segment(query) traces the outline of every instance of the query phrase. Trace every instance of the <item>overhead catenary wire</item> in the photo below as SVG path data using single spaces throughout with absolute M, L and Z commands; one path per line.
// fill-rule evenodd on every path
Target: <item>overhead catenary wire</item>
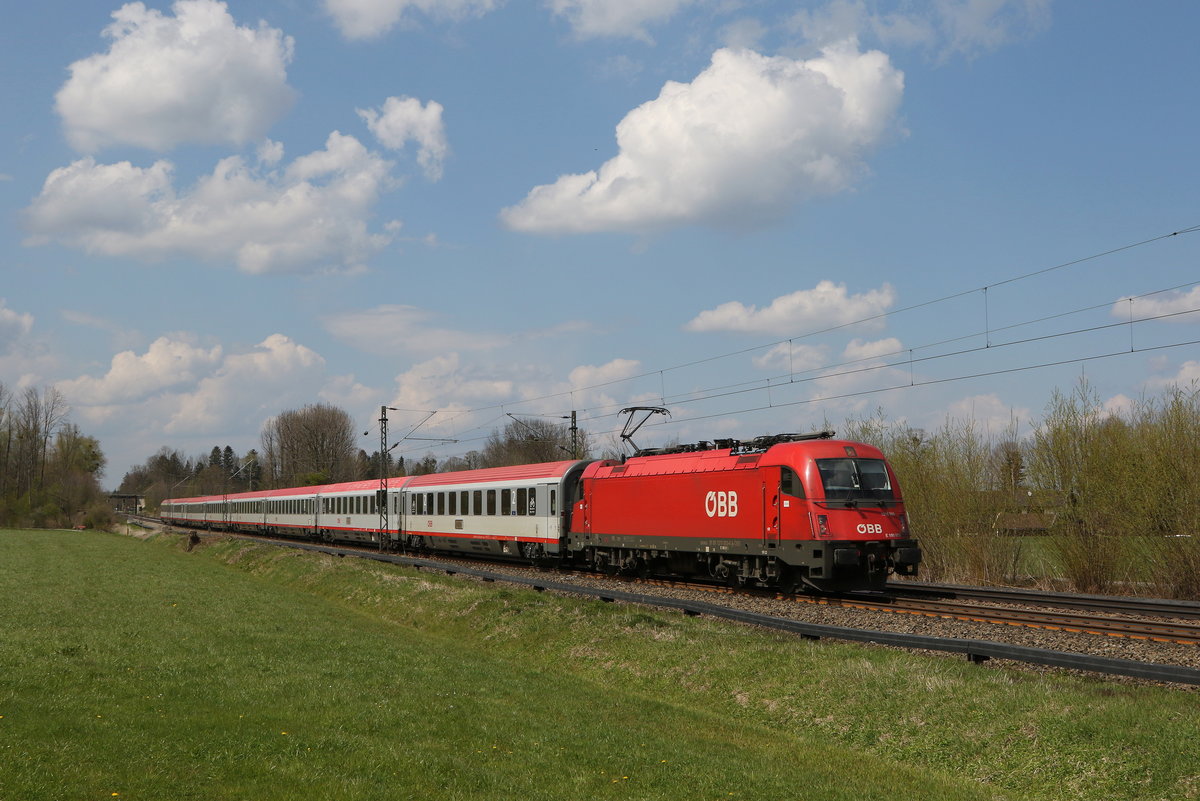
M 1167 233 L 989 283 L 980 287 L 958 291 L 919 303 L 802 333 L 788 338 L 710 356 L 568 390 L 523 399 L 519 401 L 450 412 L 450 420 L 487 411 L 569 397 L 573 409 L 576 393 L 605 389 L 659 375 L 659 396 L 664 405 L 702 402 L 754 392 L 766 392 L 782 386 L 906 366 L 909 372 L 908 381 L 900 386 L 867 389 L 848 394 L 776 403 L 697 417 L 687 417 L 675 423 L 851 397 L 1035 369 L 1196 344 L 1194 340 L 1137 349 L 1131 329 L 1135 324 L 1195 313 L 1199 308 L 1134 319 L 1132 312 L 1133 301 L 1199 284 L 1189 282 L 1103 303 L 1041 317 L 992 329 L 986 298 L 989 289 L 1007 285 L 1175 237 L 1200 231 L 1200 224 Z M 985 295 L 984 330 L 860 359 L 816 366 L 796 373 L 793 368 L 791 348 L 795 342 L 968 296 L 977 292 Z M 944 378 L 921 379 L 914 374 L 915 365 L 962 356 L 972 353 L 1105 330 L 1127 325 L 1131 328 L 1129 349 L 1111 353 L 1097 354 Z M 677 395 L 667 394 L 665 374 L 784 345 L 789 345 L 787 380 L 779 376 L 699 389 Z M 1126 300 L 1131 306 L 1129 318 L 1119 322 L 1079 328 L 1005 342 L 990 341 L 994 334 L 1107 307 Z M 983 346 L 927 356 L 915 356 L 915 352 L 982 336 L 986 339 Z M 580 422 L 602 419 L 624 403 L 582 408 Z M 905 354 L 903 362 L 873 364 L 862 368 L 829 373 L 833 369 L 900 355 Z M 489 423 L 481 423 L 464 428 L 456 437 L 463 444 L 488 438 L 464 436 L 474 431 L 482 431 Z

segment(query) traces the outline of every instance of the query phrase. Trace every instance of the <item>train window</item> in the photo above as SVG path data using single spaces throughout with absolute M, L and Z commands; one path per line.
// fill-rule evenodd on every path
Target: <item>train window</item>
M 552 516 L 557 514 L 556 501 L 556 489 L 550 489 L 549 494 L 549 514 Z
M 523 516 L 527 513 L 526 512 L 527 497 L 528 491 L 524 488 L 520 488 L 516 490 L 516 505 L 515 514 Z
M 483 491 L 477 490 L 472 492 L 472 515 L 484 515 L 483 498 Z
M 492 489 L 493 490 L 487 490 L 487 500 L 486 515 L 493 516 L 497 514 L 496 499 L 496 490 Z
M 894 500 L 895 496 L 884 461 L 879 459 L 852 458 L 816 459 L 827 501 L 844 501 L 859 504 L 874 502 L 878 504 Z
M 802 484 L 794 470 L 784 466 L 781 470 L 781 484 L 780 488 L 782 493 L 794 497 L 805 498 Z
M 458 514 L 457 507 L 457 503 L 458 493 L 453 491 L 448 493 L 448 506 L 447 513 L 452 516 L 456 516 Z
M 437 515 L 446 515 L 446 492 L 439 492 L 437 495 Z
M 505 516 L 509 515 L 512 511 L 512 489 L 501 489 L 499 514 Z
M 426 493 L 425 510 L 425 514 L 431 517 L 434 513 L 434 493 L 430 492 Z
M 537 494 L 537 488 L 535 487 L 529 490 L 527 510 L 529 516 L 535 515 L 537 508 L 536 498 Z
M 468 491 L 460 491 L 460 505 L 461 515 L 466 516 L 470 514 L 469 503 L 470 495 Z

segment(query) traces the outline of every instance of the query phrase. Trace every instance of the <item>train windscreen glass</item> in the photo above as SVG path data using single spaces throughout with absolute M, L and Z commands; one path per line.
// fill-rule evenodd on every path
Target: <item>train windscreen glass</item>
M 885 505 L 896 500 L 884 460 L 857 458 L 816 459 L 824 490 L 825 500 L 829 502 L 852 502 L 857 505 Z

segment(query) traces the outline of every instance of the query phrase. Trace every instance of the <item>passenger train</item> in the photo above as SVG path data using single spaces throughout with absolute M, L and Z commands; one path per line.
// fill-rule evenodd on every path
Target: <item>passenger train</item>
M 159 512 L 165 522 L 213 529 L 299 537 L 320 541 L 374 543 L 387 550 L 484 555 L 593 569 L 610 573 L 712 578 L 729 584 L 822 592 L 882 589 L 889 574 L 916 575 L 922 554 L 912 537 L 899 484 L 883 454 L 871 445 L 834 439 L 831 431 L 817 434 L 762 436 L 751 441 L 721 440 L 640 453 L 622 460 L 576 460 L 386 479 L 386 490 L 378 480 L 165 500 Z

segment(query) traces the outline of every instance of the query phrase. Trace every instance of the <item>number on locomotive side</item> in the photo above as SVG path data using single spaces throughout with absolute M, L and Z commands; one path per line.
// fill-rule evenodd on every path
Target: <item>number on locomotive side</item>
M 738 513 L 738 497 L 736 491 L 709 491 L 705 498 L 705 510 L 708 517 L 736 517 Z

